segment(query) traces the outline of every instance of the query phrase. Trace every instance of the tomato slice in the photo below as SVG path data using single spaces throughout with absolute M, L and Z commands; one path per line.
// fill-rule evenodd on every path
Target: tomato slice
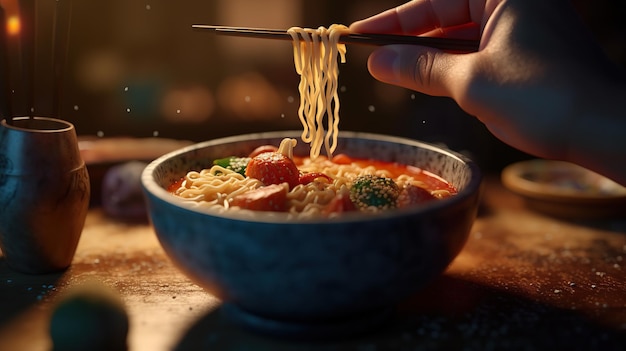
M 310 183 L 319 178 L 322 178 L 326 180 L 330 183 L 332 183 L 332 178 L 325 174 L 320 172 L 310 172 L 306 173 L 300 174 L 299 179 L 299 183 L 304 185 Z
M 230 203 L 231 206 L 237 206 L 244 209 L 259 211 L 269 211 L 282 212 L 287 210 L 287 188 L 281 184 L 272 184 L 274 185 L 265 186 L 239 195 L 233 198 Z
M 245 175 L 259 180 L 265 185 L 288 183 L 291 189 L 299 184 L 299 171 L 295 163 L 288 157 L 278 152 L 265 152 L 253 157 L 248 164 L 246 170 Z
M 323 211 L 325 214 L 340 213 L 355 211 L 358 209 L 356 207 L 347 195 L 336 195 L 326 206 Z
M 347 155 L 342 153 L 340 154 L 338 154 L 332 157 L 331 161 L 336 164 L 350 164 L 354 161 Z
M 422 203 L 436 199 L 428 190 L 418 186 L 412 185 L 408 185 L 402 189 L 397 199 L 397 207 L 401 208 L 410 206 Z

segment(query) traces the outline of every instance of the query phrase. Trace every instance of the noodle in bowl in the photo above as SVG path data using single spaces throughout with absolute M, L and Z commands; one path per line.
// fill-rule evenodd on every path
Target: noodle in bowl
M 290 131 L 242 135 L 199 143 L 162 156 L 147 166 L 142 175 L 142 183 L 152 224 L 163 248 L 174 264 L 191 279 L 224 302 L 223 306 L 240 322 L 262 329 L 269 327 L 294 331 L 290 326 L 299 325 L 298 331 L 321 327 L 326 320 L 340 321 L 391 308 L 445 270 L 464 245 L 476 215 L 479 199 L 481 174 L 476 164 L 460 154 L 417 141 L 394 137 L 342 131 L 338 138 L 336 151 L 357 158 L 370 158 L 420 167 L 450 182 L 459 192 L 453 196 L 414 207 L 379 212 L 375 214 L 347 213 L 331 218 L 295 218 L 285 213 L 242 211 L 220 211 L 200 207 L 173 195 L 168 188 L 191 170 L 205 169 L 215 159 L 230 155 L 246 155 L 260 145 L 277 145 L 284 138 L 298 137 L 302 131 Z M 310 150 L 308 144 L 298 144 L 293 154 L 307 155 Z M 257 323 L 261 319 L 273 323 Z

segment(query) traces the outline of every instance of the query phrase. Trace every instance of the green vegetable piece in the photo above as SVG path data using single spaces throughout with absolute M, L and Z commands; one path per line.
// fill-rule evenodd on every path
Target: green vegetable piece
M 350 198 L 357 208 L 363 211 L 369 211 L 379 209 L 390 209 L 396 207 L 396 200 L 400 194 L 400 190 L 396 183 L 390 178 L 371 175 L 363 175 L 356 178 L 353 182 L 350 192 Z
M 214 164 L 234 171 L 245 176 L 246 168 L 251 158 L 247 157 L 242 157 L 230 156 L 230 157 L 219 159 L 214 160 L 213 163 Z

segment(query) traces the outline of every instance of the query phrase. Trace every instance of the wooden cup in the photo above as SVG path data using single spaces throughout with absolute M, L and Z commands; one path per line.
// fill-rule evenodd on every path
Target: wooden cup
M 19 272 L 31 274 L 42 274 L 60 271 L 69 267 L 73 259 L 84 225 L 89 205 L 90 193 L 89 177 L 86 166 L 80 155 L 75 127 L 70 123 L 59 119 L 40 117 L 15 117 L 10 123 L 6 120 L 0 121 L 0 248 L 9 267 Z

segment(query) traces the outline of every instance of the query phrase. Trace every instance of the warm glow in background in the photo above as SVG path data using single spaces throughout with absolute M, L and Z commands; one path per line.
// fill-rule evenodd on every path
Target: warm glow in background
M 7 32 L 9 36 L 11 36 L 19 34 L 21 26 L 20 25 L 20 21 L 18 16 L 12 16 L 7 18 Z

